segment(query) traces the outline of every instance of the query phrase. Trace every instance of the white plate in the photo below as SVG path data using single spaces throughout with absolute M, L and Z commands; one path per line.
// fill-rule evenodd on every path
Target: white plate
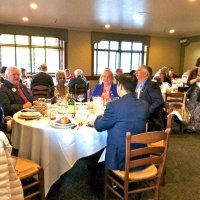
M 34 112 L 30 111 L 32 112 L 22 112 L 21 111 L 20 116 L 25 117 L 34 117 L 42 115 L 39 113 L 41 112 Z
M 41 117 L 42 116 L 40 112 L 38 115 L 32 116 L 25 116 L 19 115 L 18 117 L 21 119 L 28 119 L 26 120 L 31 119 L 36 119 Z
M 64 124 L 52 123 L 51 126 L 55 128 L 63 129 L 67 129 L 72 127 L 76 125 L 74 123 Z

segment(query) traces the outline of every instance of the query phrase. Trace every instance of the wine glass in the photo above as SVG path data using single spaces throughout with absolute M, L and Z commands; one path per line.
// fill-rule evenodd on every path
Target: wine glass
M 77 95 L 77 99 L 80 103 L 81 101 L 81 106 L 82 104 L 82 102 L 85 98 L 85 94 L 83 93 L 81 93 Z

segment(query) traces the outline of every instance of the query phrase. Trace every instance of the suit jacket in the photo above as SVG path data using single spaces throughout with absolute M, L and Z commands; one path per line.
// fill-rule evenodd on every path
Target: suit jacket
M 23 109 L 24 100 L 23 102 L 23 100 L 17 91 L 16 86 L 9 82 L 10 81 L 4 80 L 3 85 L 0 89 L 0 103 L 4 108 L 5 116 L 13 116 L 14 114 L 22 109 Z M 21 84 L 19 85 L 23 93 L 29 102 L 32 102 L 32 98 L 26 87 L 26 86 L 25 86 Z
M 86 82 L 81 78 L 83 77 L 78 76 L 80 77 L 77 77 L 71 78 L 68 84 L 68 85 L 70 92 L 72 92 L 74 95 L 75 91 L 75 84 L 81 85 L 79 84 L 85 84 L 86 86 Z
M 164 105 L 164 100 L 162 96 L 161 91 L 157 83 L 152 81 L 149 79 L 148 78 L 144 85 L 140 94 L 140 99 L 145 100 L 149 105 L 149 113 L 151 114 L 156 112 L 160 109 L 163 109 Z
M 165 129 L 166 125 L 166 112 L 163 110 L 164 106 L 164 100 L 162 96 L 160 88 L 157 83 L 152 81 L 149 79 L 147 79 L 144 85 L 140 94 L 140 99 L 145 100 L 149 105 L 149 111 L 150 115 L 149 116 L 148 131 L 162 130 Z
M 125 95 L 121 98 L 112 102 L 108 103 L 105 111 L 103 116 L 98 116 L 95 121 L 94 125 L 97 131 L 102 131 L 107 130 L 108 132 L 106 151 L 105 166 L 106 168 L 114 170 L 115 169 L 124 170 L 125 164 L 125 148 L 126 132 L 129 131 L 133 134 L 141 133 L 145 131 L 146 122 L 148 117 L 148 109 L 149 111 L 148 104 L 144 101 L 136 99 L 135 94 L 130 93 Z M 142 147 L 145 145 L 139 144 L 134 144 L 133 149 L 136 148 Z
M 95 96 L 101 96 L 103 91 L 104 85 L 104 84 L 97 83 L 94 88 L 91 95 L 91 99 L 92 101 L 92 97 Z M 113 97 L 118 97 L 117 88 L 117 84 L 112 83 L 110 90 L 110 96 L 112 93 Z
M 34 86 L 41 85 L 53 87 L 54 85 L 52 77 L 48 74 L 44 72 L 39 72 L 39 73 L 33 76 L 32 79 L 31 83 L 31 87 Z

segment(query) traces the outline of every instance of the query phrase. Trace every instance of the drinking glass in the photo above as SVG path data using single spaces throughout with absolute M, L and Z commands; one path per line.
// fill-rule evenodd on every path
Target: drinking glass
M 80 103 L 81 101 L 81 106 L 82 104 L 82 102 L 85 98 L 85 94 L 83 93 L 77 95 L 77 99 Z

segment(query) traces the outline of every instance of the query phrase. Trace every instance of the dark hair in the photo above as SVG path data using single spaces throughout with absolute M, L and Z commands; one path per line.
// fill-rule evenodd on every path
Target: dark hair
M 123 74 L 119 77 L 117 77 L 117 83 L 121 84 L 122 86 L 123 84 L 124 89 L 128 92 L 134 92 L 137 85 L 137 79 L 135 75 L 131 75 L 130 73 L 125 73 Z
M 197 60 L 195 65 L 198 67 L 200 66 L 200 56 Z
M 152 77 L 153 72 L 151 67 L 147 66 L 146 65 L 146 69 L 148 73 L 150 78 Z
M 132 75 L 134 75 L 136 71 L 137 70 L 131 70 L 130 73 Z

